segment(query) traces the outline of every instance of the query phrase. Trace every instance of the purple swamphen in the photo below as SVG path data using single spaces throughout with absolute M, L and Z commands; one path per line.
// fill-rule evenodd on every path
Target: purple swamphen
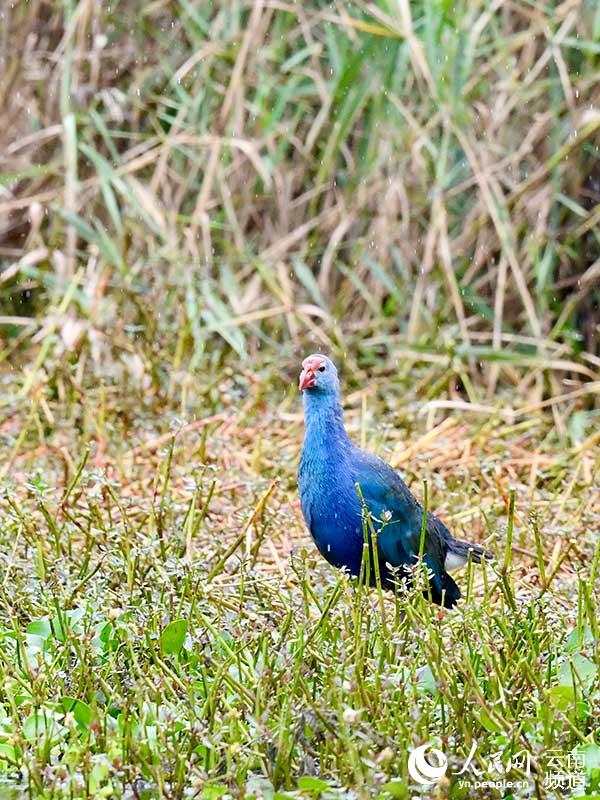
M 313 354 L 304 359 L 298 385 L 303 392 L 305 432 L 298 479 L 301 507 L 307 525 L 320 553 L 335 567 L 344 568 L 354 576 L 360 576 L 365 531 L 372 547 L 372 531 L 376 533 L 380 580 L 384 588 L 393 589 L 404 574 L 417 563 L 421 552 L 429 574 L 429 592 L 433 602 L 451 608 L 462 595 L 449 572 L 464 565 L 470 552 L 474 562 L 490 555 L 479 545 L 456 540 L 440 519 L 431 513 L 427 514 L 425 530 L 422 538 L 424 510 L 396 471 L 381 459 L 360 449 L 351 442 L 345 430 L 337 370 L 330 359 L 320 354 Z M 376 585 L 374 563 L 368 571 L 370 585 Z M 370 518 L 364 525 L 366 508 Z

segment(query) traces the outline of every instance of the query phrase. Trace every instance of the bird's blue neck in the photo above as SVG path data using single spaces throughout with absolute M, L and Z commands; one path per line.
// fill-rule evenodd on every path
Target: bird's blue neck
M 342 410 L 339 395 L 332 393 L 324 393 L 305 391 L 303 399 L 305 428 L 304 441 L 304 449 L 313 456 L 324 458 L 334 455 L 338 457 L 344 454 L 351 446 L 350 441 L 345 429 Z

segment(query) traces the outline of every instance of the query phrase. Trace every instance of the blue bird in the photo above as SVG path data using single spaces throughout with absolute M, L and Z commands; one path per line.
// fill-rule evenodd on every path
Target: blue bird
M 429 574 L 429 594 L 434 603 L 451 608 L 462 595 L 449 572 L 466 564 L 469 553 L 475 562 L 491 556 L 481 546 L 457 540 L 435 514 L 428 513 L 424 538 L 422 543 L 423 508 L 394 469 L 378 457 L 363 451 L 352 443 L 345 429 L 337 370 L 330 359 L 318 353 L 304 358 L 298 386 L 303 392 L 305 432 L 298 477 L 299 491 L 303 516 L 319 551 L 329 563 L 358 577 L 361 573 L 365 529 L 372 550 L 371 531 L 375 531 L 381 584 L 385 589 L 394 589 L 401 577 L 417 564 L 421 552 Z M 374 563 L 368 571 L 370 585 L 376 585 Z

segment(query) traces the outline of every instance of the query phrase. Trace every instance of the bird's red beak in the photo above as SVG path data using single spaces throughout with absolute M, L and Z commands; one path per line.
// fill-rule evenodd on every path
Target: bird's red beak
M 308 366 L 304 367 L 300 374 L 299 381 L 299 389 L 302 391 L 306 389 L 313 388 L 316 386 L 316 378 L 314 370 L 309 364 Z
M 321 357 L 315 357 L 311 359 L 307 357 L 302 364 L 302 371 L 299 378 L 299 389 L 302 391 L 306 389 L 314 388 L 317 384 L 316 370 L 326 362 Z

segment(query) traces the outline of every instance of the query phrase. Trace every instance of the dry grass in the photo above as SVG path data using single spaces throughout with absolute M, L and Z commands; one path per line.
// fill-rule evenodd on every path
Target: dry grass
M 303 335 L 330 347 L 344 348 L 348 331 L 378 332 L 440 347 L 440 326 L 450 347 L 484 344 L 501 354 L 519 334 L 530 338 L 519 349 L 568 363 L 575 355 L 587 377 L 598 371 L 598 147 L 597 14 L 592 3 L 568 2 L 557 6 L 482 2 L 435 8 L 401 1 L 394 13 L 369 3 L 303 6 L 281 3 L 179 5 L 123 3 L 114 14 L 101 5 L 32 2 L 7 10 L 4 44 L 3 196 L 0 200 L 2 254 L 6 261 L 0 288 L 10 346 L 58 333 L 58 348 L 96 353 L 80 374 L 102 373 L 99 363 L 136 346 L 130 326 L 143 324 L 148 334 L 167 339 L 180 358 L 194 350 L 199 364 L 208 341 L 217 337 L 241 355 L 267 341 L 287 342 Z M 487 389 L 515 376 L 499 362 L 485 367 Z

